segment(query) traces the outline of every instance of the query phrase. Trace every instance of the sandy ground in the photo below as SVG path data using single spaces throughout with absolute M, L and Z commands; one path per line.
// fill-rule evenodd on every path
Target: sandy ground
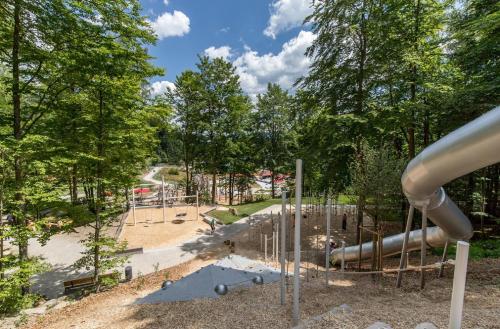
M 135 227 L 132 212 L 129 213 L 119 238 L 121 241 L 126 240 L 128 243 L 128 248 L 135 248 L 142 247 L 145 249 L 153 249 L 168 246 L 175 245 L 181 242 L 205 233 L 210 232 L 210 226 L 202 220 L 201 215 L 196 221 L 196 207 L 191 206 L 187 207 L 178 207 L 166 208 L 166 216 L 167 222 L 163 223 L 163 208 L 151 208 L 135 209 L 136 223 Z M 200 214 L 210 210 L 212 208 L 205 206 L 200 206 L 199 211 Z M 181 213 L 187 213 L 187 216 L 175 216 Z
M 279 304 L 279 284 L 271 284 L 230 291 L 228 295 L 215 300 L 203 300 L 153 305 L 131 305 L 134 301 L 158 289 L 167 272 L 170 279 L 178 279 L 212 260 L 198 259 L 133 281 L 106 292 L 90 296 L 63 309 L 54 311 L 28 324 L 25 328 L 107 328 L 267 328 L 290 328 L 292 287 L 288 287 L 287 303 L 284 307 Z M 436 271 L 428 271 L 426 288 L 423 292 L 418 289 L 419 277 L 416 272 L 405 275 L 402 289 L 395 288 L 395 275 L 387 275 L 379 281 L 373 281 L 370 276 L 355 276 L 342 280 L 338 277 L 325 286 L 324 273 L 320 271 L 319 277 L 310 279 L 307 283 L 303 278 L 301 292 L 301 318 L 305 320 L 324 313 L 344 303 L 350 306 L 353 312 L 329 315 L 318 321 L 307 322 L 306 328 L 364 328 L 377 321 L 388 323 L 394 328 L 413 328 L 419 323 L 429 321 L 441 328 L 447 328 L 453 273 L 452 268 L 447 268 L 444 278 L 438 279 Z M 488 259 L 470 262 L 464 309 L 463 328 L 498 328 L 500 292 L 500 259 Z M 418 254 L 411 261 L 418 262 Z M 396 264 L 398 259 L 393 259 L 391 263 Z

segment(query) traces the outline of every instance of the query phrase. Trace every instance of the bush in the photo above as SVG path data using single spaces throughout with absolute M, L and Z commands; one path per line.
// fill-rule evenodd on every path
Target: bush
M 179 175 L 179 170 L 176 168 L 169 168 L 167 172 L 170 175 Z
M 495 258 L 500 258 L 500 240 L 496 239 L 491 239 L 487 240 L 483 240 L 471 241 L 469 252 L 469 259 Z M 448 251 L 448 256 L 455 257 L 456 251 L 456 244 L 454 243 L 449 246 Z M 433 253 L 437 255 L 442 255 L 444 248 L 433 248 Z

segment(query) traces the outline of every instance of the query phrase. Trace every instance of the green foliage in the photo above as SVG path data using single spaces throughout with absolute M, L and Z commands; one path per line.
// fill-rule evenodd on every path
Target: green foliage
M 43 263 L 36 259 L 30 259 L 26 261 L 19 261 L 17 257 L 12 256 L 8 256 L 0 259 L 8 274 L 4 276 L 0 277 L 0 315 L 11 315 L 16 313 L 23 308 L 31 307 L 39 298 L 39 296 L 27 293 L 22 293 L 21 287 L 28 286 L 31 277 L 36 274 L 47 270 L 47 266 Z
M 354 194 L 366 200 L 367 205 L 365 205 L 373 215 L 376 222 L 383 217 L 385 213 L 395 208 L 400 204 L 401 196 L 401 187 L 400 178 L 402 174 L 403 162 L 395 156 L 393 151 L 389 147 L 384 145 L 378 148 L 370 147 L 366 142 L 362 142 L 360 151 L 353 162 L 351 167 L 352 187 Z
M 469 258 L 474 260 L 485 258 L 500 258 L 500 240 L 496 239 L 489 239 L 485 240 L 474 240 L 470 242 L 469 253 Z M 455 257 L 456 253 L 456 243 L 450 243 L 448 250 L 448 256 Z M 442 255 L 444 248 L 433 248 L 433 254 L 438 255 Z

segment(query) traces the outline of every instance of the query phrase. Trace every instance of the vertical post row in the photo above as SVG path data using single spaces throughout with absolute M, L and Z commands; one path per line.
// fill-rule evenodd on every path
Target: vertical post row
M 281 223 L 281 252 L 280 256 L 281 270 L 281 294 L 280 292 L 281 305 L 285 305 L 285 287 L 286 289 L 285 282 L 285 264 L 286 242 L 286 192 L 282 190 L 282 200 Z
M 328 287 L 329 281 L 329 277 L 330 255 L 330 243 L 331 237 L 330 239 L 331 234 L 330 230 L 331 222 L 331 202 L 332 204 L 331 198 L 327 199 L 326 220 L 326 242 L 325 269 L 326 269 L 325 273 L 326 287 Z
M 301 231 L 301 225 L 302 183 L 302 162 L 301 158 L 296 160 L 295 199 L 295 221 L 294 244 L 294 278 L 293 301 L 293 324 L 298 326 L 300 319 L 300 307 L 299 303 L 300 283 L 300 253 L 301 249 L 300 245 Z

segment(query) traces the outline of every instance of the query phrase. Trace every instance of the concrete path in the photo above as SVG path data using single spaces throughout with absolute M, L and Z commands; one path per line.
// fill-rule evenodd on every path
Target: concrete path
M 142 179 L 145 181 L 147 181 L 153 184 L 159 185 L 163 184 L 161 180 L 154 179 L 154 176 L 164 167 L 166 166 L 162 165 L 158 165 L 160 166 L 156 166 L 152 167 L 150 171 L 145 175 L 144 175 Z
M 30 255 L 43 257 L 53 266 L 52 270 L 44 273 L 33 278 L 32 290 L 43 294 L 49 298 L 57 298 L 64 293 L 63 282 L 69 280 L 89 275 L 86 271 L 76 271 L 71 265 L 82 256 L 83 247 L 79 241 L 84 238 L 86 231 L 82 230 L 75 234 L 56 235 L 43 247 L 33 240 L 30 244 Z M 158 269 L 168 268 L 193 259 L 213 247 L 221 244 L 225 240 L 249 227 L 249 217 L 245 217 L 230 225 L 218 227 L 214 234 L 204 234 L 177 244 L 159 249 L 147 250 L 140 254 L 134 254 L 129 257 L 128 265 L 132 266 L 134 276 L 151 273 Z M 252 215 L 255 220 L 265 220 L 271 212 L 276 213 L 280 211 L 282 205 L 273 205 Z

